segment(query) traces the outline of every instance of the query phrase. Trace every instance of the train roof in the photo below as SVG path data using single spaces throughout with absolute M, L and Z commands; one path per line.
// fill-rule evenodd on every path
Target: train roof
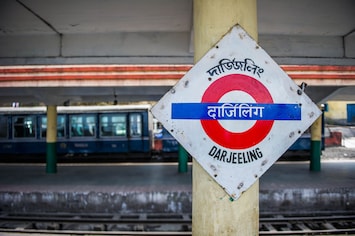
M 126 111 L 136 111 L 149 110 L 151 107 L 151 105 L 141 104 L 143 105 L 115 105 L 93 106 L 58 106 L 57 108 L 57 112 L 60 113 L 82 113 L 99 112 L 103 112 Z M 35 114 L 46 113 L 46 107 L 44 106 L 37 106 L 35 107 L 0 107 L 0 114 Z

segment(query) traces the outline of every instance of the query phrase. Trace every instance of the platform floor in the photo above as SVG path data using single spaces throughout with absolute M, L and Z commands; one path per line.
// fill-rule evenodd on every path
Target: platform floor
M 12 164 L 0 164 L 0 211 L 29 212 L 51 212 L 55 211 L 66 212 L 97 213 L 118 212 L 133 213 L 140 212 L 159 213 L 163 212 L 184 213 L 191 213 L 192 197 L 191 175 L 192 168 L 190 164 L 187 173 L 178 173 L 177 165 L 172 163 L 128 164 L 88 164 L 82 165 L 58 164 L 58 172 L 54 174 L 45 174 L 45 165 L 39 164 L 26 165 Z M 290 212 L 325 211 L 355 211 L 355 161 L 350 160 L 322 161 L 321 172 L 309 172 L 309 162 L 276 162 L 260 179 L 260 192 L 259 196 L 261 212 L 269 212 L 286 211 Z
M 58 171 L 54 174 L 45 173 L 45 164 L 0 164 L 0 192 L 6 192 L 19 191 L 23 192 L 46 191 L 50 192 L 63 191 L 83 191 L 118 192 L 147 191 L 192 191 L 191 178 L 192 165 L 189 163 L 187 173 L 178 173 L 178 168 L 176 163 L 109 163 L 105 164 L 58 164 Z M 273 189 L 298 188 L 355 188 L 355 161 L 330 161 L 322 162 L 320 172 L 315 172 L 309 171 L 309 162 L 276 162 L 260 179 L 260 190 Z

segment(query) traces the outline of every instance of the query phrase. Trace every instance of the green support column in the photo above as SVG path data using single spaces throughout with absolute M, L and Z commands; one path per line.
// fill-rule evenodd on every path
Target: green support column
M 46 155 L 46 173 L 56 173 L 57 171 L 57 155 L 56 150 L 57 130 L 57 110 L 56 106 L 47 106 L 47 125 L 46 144 L 47 148 Z
M 310 170 L 313 171 L 320 171 L 321 169 L 321 153 L 322 133 L 322 116 L 321 116 L 312 124 L 311 129 L 311 147 L 310 166 Z
M 186 150 L 180 145 L 179 144 L 178 161 L 178 172 L 181 173 L 186 173 L 188 170 L 188 154 Z

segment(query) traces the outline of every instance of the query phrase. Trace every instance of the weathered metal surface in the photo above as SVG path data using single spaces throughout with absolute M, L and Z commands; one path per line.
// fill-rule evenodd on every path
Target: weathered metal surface
M 162 122 L 165 127 L 221 186 L 235 200 L 258 179 L 300 136 L 314 121 L 322 113 L 308 97 L 257 43 L 239 26 L 235 26 L 189 71 L 185 75 L 152 109 L 153 115 Z

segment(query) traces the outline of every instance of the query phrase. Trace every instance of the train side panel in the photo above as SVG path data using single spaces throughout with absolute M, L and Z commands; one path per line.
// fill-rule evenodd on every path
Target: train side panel
M 150 157 L 151 145 L 151 132 L 149 129 L 149 108 L 137 108 L 133 107 L 129 108 L 121 109 L 117 106 L 113 107 L 83 107 L 58 108 L 57 121 L 57 150 L 58 154 L 93 154 L 108 153 L 112 154 L 119 153 L 145 153 Z M 47 121 L 45 109 L 39 109 L 24 108 L 16 110 L 11 108 L 0 114 L 0 125 L 3 129 L 0 133 L 0 154 L 45 154 L 46 150 L 46 143 Z
M 134 106 L 89 106 L 79 107 L 58 107 L 57 126 L 57 152 L 59 155 L 92 154 L 115 154 L 142 153 L 147 157 L 151 157 L 151 153 L 157 154 L 163 157 L 176 157 L 179 149 L 179 145 L 175 138 L 156 120 L 152 118 L 152 114 L 149 111 L 149 106 L 144 107 Z M 37 154 L 46 154 L 46 148 L 47 119 L 45 106 L 40 108 L 0 108 L 0 155 Z M 310 132 L 305 132 L 289 149 L 291 151 L 310 151 Z M 324 131 L 324 121 L 323 123 L 323 133 Z

